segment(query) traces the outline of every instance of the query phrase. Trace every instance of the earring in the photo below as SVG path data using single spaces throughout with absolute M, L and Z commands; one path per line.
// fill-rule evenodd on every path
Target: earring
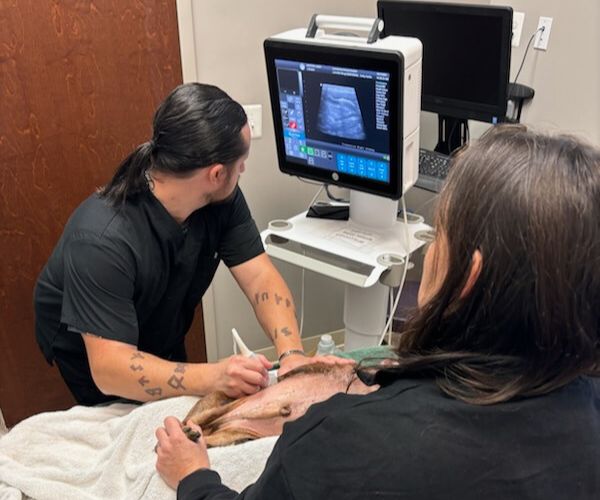
M 149 172 L 149 170 L 145 170 L 144 174 L 146 182 L 150 191 L 154 191 L 154 182 Z

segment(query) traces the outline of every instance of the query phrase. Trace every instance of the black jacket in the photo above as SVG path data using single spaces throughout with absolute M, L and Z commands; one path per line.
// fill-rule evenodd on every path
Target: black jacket
M 239 494 L 222 485 L 218 474 L 210 470 L 199 470 L 186 478 L 178 485 L 178 499 L 345 499 L 395 498 L 418 499 L 600 499 L 600 378 L 579 378 L 568 386 L 544 396 L 490 406 L 469 405 L 444 395 L 432 381 L 400 380 L 368 396 L 338 395 L 323 403 L 313 406 L 303 418 L 286 425 L 258 481 Z

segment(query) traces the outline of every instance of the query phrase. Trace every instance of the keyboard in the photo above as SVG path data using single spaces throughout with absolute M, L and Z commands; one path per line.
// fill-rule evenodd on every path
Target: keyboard
M 450 161 L 450 157 L 444 154 L 420 148 L 419 153 L 419 176 L 415 186 L 435 192 L 439 192 L 447 175 Z

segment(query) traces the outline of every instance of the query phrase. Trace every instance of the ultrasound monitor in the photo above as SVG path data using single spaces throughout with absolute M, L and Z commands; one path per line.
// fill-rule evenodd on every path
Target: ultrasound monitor
M 447 154 L 462 144 L 464 137 L 458 137 L 461 126 L 465 126 L 468 119 L 493 123 L 505 121 L 511 50 L 512 18 L 512 8 L 506 7 L 413 1 L 379 0 L 377 4 L 379 17 L 384 21 L 383 35 L 413 36 L 420 39 L 423 45 L 423 77 L 422 110 L 437 113 L 440 117 L 440 142 L 437 149 Z
M 261 234 L 267 252 L 273 256 L 346 283 L 344 298 L 345 350 L 351 350 L 377 345 L 386 322 L 389 287 L 379 280 L 385 280 L 402 266 L 406 275 L 409 255 L 418 239 L 411 236 L 415 226 L 398 220 L 399 198 L 417 181 L 421 90 L 421 42 L 414 38 L 398 37 L 379 38 L 382 23 L 379 19 L 353 18 L 314 14 L 308 28 L 298 28 L 271 36 L 264 43 L 267 72 L 279 169 L 284 173 L 349 188 L 348 220 L 326 220 L 309 217 L 310 210 L 286 220 L 274 220 Z M 349 36 L 352 31 L 360 31 L 368 36 Z
M 277 76 L 277 87 L 286 159 L 310 168 L 345 174 L 349 177 L 385 184 L 390 183 L 390 133 L 389 129 L 390 73 L 283 59 L 274 59 Z
M 397 200 L 406 188 L 416 180 L 416 174 L 402 168 L 412 163 L 405 158 L 403 134 L 403 101 L 404 60 L 400 52 L 371 50 L 336 46 L 326 48 L 315 44 L 268 39 L 264 43 L 277 149 L 280 170 L 285 173 Z M 418 131 L 418 121 L 409 125 Z

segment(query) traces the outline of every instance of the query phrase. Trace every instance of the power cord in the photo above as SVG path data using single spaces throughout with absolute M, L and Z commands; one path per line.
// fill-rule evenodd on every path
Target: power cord
M 516 84 L 517 81 L 523 67 L 529 49 L 531 44 L 538 32 L 542 32 L 545 30 L 545 26 L 541 26 L 543 27 L 538 28 L 531 36 L 528 42 L 523 58 L 516 76 L 513 82 L 511 83 Z
M 301 281 L 301 294 L 300 313 L 299 336 L 302 337 L 304 320 L 304 306 L 305 284 L 305 269 L 303 266 L 302 270 Z
M 296 179 L 304 183 L 312 185 L 316 185 L 324 187 L 325 190 L 329 199 L 338 202 L 345 203 L 349 203 L 349 200 L 348 200 L 334 196 L 330 191 L 330 186 L 329 184 L 310 181 L 308 181 L 299 177 L 295 177 L 298 178 Z
M 395 300 L 393 300 L 393 291 L 390 287 L 389 301 L 390 307 L 388 320 L 382 332 L 378 345 L 381 345 L 387 332 L 388 336 L 388 345 L 391 346 L 393 318 L 396 312 L 401 294 L 405 281 L 408 269 L 410 248 L 409 243 L 409 238 L 407 210 L 404 197 L 401 198 L 402 206 L 402 212 L 404 217 L 405 239 L 406 244 L 405 251 L 405 257 L 402 277 L 396 296 Z M 302 267 L 301 284 L 300 310 L 299 335 L 302 336 L 304 323 L 305 280 L 305 269 Z M 323 190 L 328 188 L 328 184 L 322 184 L 317 192 L 314 196 L 309 204 L 309 208 L 313 205 Z M 234 344 L 234 349 L 237 347 Z
M 301 281 L 301 288 L 300 311 L 299 334 L 301 338 L 303 331 L 304 317 L 305 283 L 305 268 L 302 268 Z M 320 188 L 309 203 L 308 208 L 310 208 L 316 201 L 323 190 L 326 189 L 326 184 L 320 184 Z M 298 178 L 300 180 L 307 183 L 312 184 L 319 185 L 318 183 L 308 182 Z
M 390 287 L 389 294 L 389 316 L 393 316 L 394 313 L 393 308 L 394 300 L 393 291 L 392 287 Z M 387 342 L 390 347 L 392 343 L 392 341 L 393 321 L 389 322 L 388 335 L 388 340 Z
M 325 184 L 325 187 L 326 193 L 329 199 L 338 202 L 345 203 L 349 203 L 349 200 L 344 200 L 346 199 L 336 197 L 333 195 L 331 193 L 329 189 L 331 185 Z
M 308 206 L 308 210 L 313 205 L 318 198 L 321 193 L 325 188 L 326 185 L 322 183 L 320 188 L 312 199 Z
M 321 185 L 323 184 L 319 182 L 309 181 L 304 179 L 300 177 L 296 177 L 297 180 L 306 184 L 317 185 Z
M 402 212 L 404 216 L 405 242 L 405 246 L 404 250 L 405 252 L 403 272 L 394 303 L 391 309 L 388 320 L 382 331 L 378 345 L 381 345 L 389 328 L 390 330 L 388 343 L 391 347 L 391 331 L 394 315 L 395 315 L 406 278 L 408 268 L 410 249 L 409 241 L 410 234 L 408 228 L 408 224 L 407 211 L 404 197 L 401 198 L 402 208 Z

